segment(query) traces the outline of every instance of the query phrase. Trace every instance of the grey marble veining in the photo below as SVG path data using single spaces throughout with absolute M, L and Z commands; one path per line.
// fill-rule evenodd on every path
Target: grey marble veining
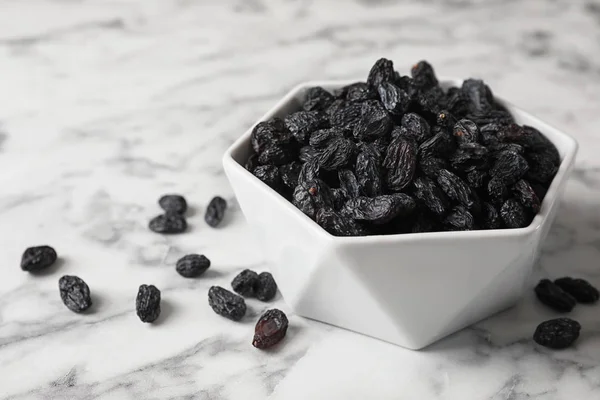
M 533 279 L 569 274 L 584 277 L 600 286 L 600 164 L 597 154 L 600 149 L 600 4 L 596 1 L 407 0 L 399 1 L 276 0 L 166 1 L 0 0 L 0 272 L 0 399 L 441 399 L 600 399 L 600 321 L 596 307 L 577 307 L 573 314 L 585 328 L 575 347 L 558 353 L 532 346 L 529 338 L 538 321 L 555 316 L 527 296 L 520 305 L 439 342 L 417 353 L 292 315 L 288 339 L 277 351 L 259 352 L 250 345 L 254 319 L 268 307 L 288 308 L 280 297 L 270 305 L 249 299 L 249 315 L 239 324 L 217 317 L 206 304 L 206 292 L 212 284 L 226 285 L 241 268 L 267 269 L 237 206 L 219 162 L 225 149 L 285 92 L 302 80 L 365 77 L 373 61 L 383 56 L 394 60 L 396 68 L 404 73 L 417 60 L 428 59 L 440 75 L 484 78 L 496 93 L 574 136 L 580 143 L 579 157 L 561 208 Z M 156 201 L 161 194 L 174 191 L 185 194 L 192 207 L 189 234 L 167 238 L 147 232 L 147 221 L 159 211 Z M 89 283 L 96 303 L 89 315 L 76 315 L 63 308 L 56 284 L 61 274 L 77 274 Z M 52 243 L 62 258 L 48 273 L 32 277 L 17 268 L 23 248 L 37 243 Z M 154 282 L 163 292 L 163 315 L 153 327 L 139 322 L 133 310 L 138 285 Z M 173 271 L 176 259 L 189 252 L 205 253 L 214 264 L 203 279 L 184 280 Z M 232 206 L 224 228 L 212 230 L 203 223 L 204 207 L 215 193 L 226 197 Z

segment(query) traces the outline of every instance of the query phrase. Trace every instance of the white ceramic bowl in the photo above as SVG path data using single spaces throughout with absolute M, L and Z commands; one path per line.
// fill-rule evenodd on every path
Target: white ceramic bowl
M 262 248 L 285 301 L 297 314 L 384 340 L 411 349 L 420 349 L 443 337 L 515 304 L 526 288 L 529 276 L 554 217 L 577 151 L 577 144 L 574 139 L 499 98 L 519 123 L 536 127 L 552 141 L 560 153 L 561 165 L 544 199 L 540 211 L 528 227 L 519 229 L 485 230 L 461 232 L 443 232 L 357 237 L 335 237 L 328 233 L 292 204 L 246 170 L 243 166 L 251 151 L 249 128 L 224 154 L 223 165 L 245 216 Z M 314 81 L 298 85 L 262 117 L 261 121 L 277 116 L 281 117 L 299 109 L 306 89 L 316 85 L 332 91 L 354 81 Z M 443 86 L 462 85 L 461 79 L 443 79 Z

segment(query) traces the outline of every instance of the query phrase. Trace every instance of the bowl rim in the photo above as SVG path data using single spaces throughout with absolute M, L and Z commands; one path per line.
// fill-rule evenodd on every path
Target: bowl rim
M 557 201 L 560 187 L 567 178 L 576 156 L 578 148 L 578 144 L 576 140 L 567 134 L 499 96 L 495 96 L 501 103 L 535 120 L 537 125 L 542 125 L 562 137 L 564 144 L 560 147 L 564 152 L 559 168 L 543 200 L 539 211 L 529 225 L 523 228 L 458 231 L 448 231 L 359 236 L 336 236 L 329 233 L 285 198 L 253 175 L 234 159 L 232 153 L 237 152 L 249 141 L 253 129 L 260 122 L 270 119 L 308 87 L 321 86 L 327 88 L 337 88 L 361 81 L 361 79 L 346 79 L 344 80 L 325 80 L 305 81 L 295 86 L 289 91 L 268 111 L 245 131 L 226 151 L 223 156 L 223 165 L 226 170 L 229 168 L 245 175 L 260 190 L 298 218 L 300 222 L 317 235 L 330 240 L 334 240 L 340 244 L 344 242 L 355 245 L 372 243 L 407 242 L 418 240 L 443 240 L 461 238 L 467 239 L 487 237 L 492 238 L 523 237 L 528 236 L 540 228 L 552 209 L 553 204 Z M 460 86 L 465 79 L 443 76 L 437 77 L 442 85 Z

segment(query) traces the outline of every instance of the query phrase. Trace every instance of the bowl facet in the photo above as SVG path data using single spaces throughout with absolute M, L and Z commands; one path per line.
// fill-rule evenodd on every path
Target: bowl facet
M 243 165 L 251 152 L 250 129 L 228 149 L 223 158 L 223 164 L 241 208 L 261 247 L 286 302 L 297 314 L 361 333 L 412 349 L 420 349 L 443 337 L 515 304 L 522 294 L 558 207 L 558 202 L 575 159 L 577 144 L 574 139 L 505 101 L 498 99 L 513 115 L 518 123 L 535 127 L 554 143 L 561 157 L 561 165 L 543 201 L 540 211 L 528 227 L 516 229 L 486 230 L 459 232 L 440 232 L 358 237 L 336 237 L 328 233 L 284 198 L 246 170 Z M 278 116 L 282 117 L 298 109 L 306 89 L 317 85 L 332 90 L 355 81 L 316 81 L 302 84 L 293 89 L 256 123 Z M 461 85 L 462 80 L 442 78 L 443 86 Z

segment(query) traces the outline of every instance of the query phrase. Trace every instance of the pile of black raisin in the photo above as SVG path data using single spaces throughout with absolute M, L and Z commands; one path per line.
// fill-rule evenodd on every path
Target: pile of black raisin
M 258 123 L 251 134 L 252 153 L 245 167 L 333 235 L 347 236 L 526 227 L 531 223 L 560 164 L 559 153 L 552 143 L 533 127 L 517 125 L 508 111 L 496 101 L 489 87 L 482 80 L 466 79 L 460 87 L 442 89 L 430 64 L 423 60 L 412 67 L 410 76 L 402 76 L 394 70 L 392 61 L 382 58 L 372 67 L 366 82 L 357 82 L 331 93 L 320 87 L 308 88 L 301 110 L 281 118 Z

